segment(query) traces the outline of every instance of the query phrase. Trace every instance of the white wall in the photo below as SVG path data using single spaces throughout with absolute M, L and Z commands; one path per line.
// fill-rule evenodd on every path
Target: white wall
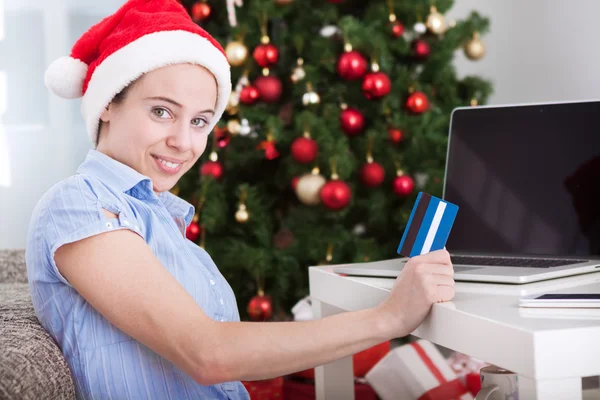
M 456 65 L 460 75 L 478 75 L 493 79 L 495 93 L 488 103 L 499 104 L 530 102 L 593 99 L 600 99 L 600 79 L 599 75 L 600 55 L 596 33 L 600 11 L 600 0 L 457 0 L 447 17 L 458 19 L 465 17 L 473 10 L 491 18 L 490 32 L 482 38 L 487 46 L 487 55 L 481 60 L 474 62 L 467 59 L 462 52 L 457 52 Z
M 0 0 L 4 7 L 4 39 L 0 41 L 0 72 L 6 76 L 6 111 L 2 107 L 2 91 L 0 87 L 0 248 L 24 248 L 30 214 L 39 198 L 52 184 L 73 173 L 91 145 L 87 139 L 79 111 L 79 101 L 64 100 L 48 93 L 43 84 L 43 72 L 49 63 L 60 56 L 68 54 L 73 43 L 86 29 L 122 4 L 123 0 Z M 487 46 L 487 57 L 477 62 L 468 61 L 461 52 L 457 52 L 456 66 L 460 75 L 475 74 L 494 80 L 495 93 L 489 102 L 494 104 L 598 98 L 600 79 L 596 78 L 600 56 L 596 49 L 597 19 L 600 14 L 600 1 L 588 0 L 457 0 L 447 18 L 461 18 L 474 9 L 491 18 L 491 32 L 483 38 Z M 10 182 L 3 170 L 8 164 Z

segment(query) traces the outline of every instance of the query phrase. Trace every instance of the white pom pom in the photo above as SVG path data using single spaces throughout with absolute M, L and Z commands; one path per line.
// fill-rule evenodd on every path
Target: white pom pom
M 71 99 L 78 98 L 82 96 L 83 83 L 87 72 L 88 66 L 84 62 L 70 57 L 64 56 L 54 61 L 47 69 L 45 73 L 44 80 L 45 86 L 57 95 L 64 98 Z

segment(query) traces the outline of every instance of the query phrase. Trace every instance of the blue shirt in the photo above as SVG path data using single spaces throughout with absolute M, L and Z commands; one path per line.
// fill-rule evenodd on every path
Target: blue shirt
M 193 206 L 169 192 L 156 194 L 148 177 L 96 150 L 90 150 L 76 174 L 56 184 L 44 194 L 34 210 L 29 228 L 26 256 L 29 282 L 34 308 L 39 321 L 59 345 L 69 365 L 79 399 L 249 399 L 248 393 L 241 382 L 230 382 L 209 386 L 202 386 L 167 360 L 114 326 L 90 305 L 59 272 L 54 260 L 55 251 L 62 245 L 112 230 L 129 229 L 140 235 L 163 265 L 186 290 L 209 317 L 217 321 L 240 321 L 234 293 L 208 254 L 201 248 L 185 237 L 185 230 L 193 218 L 194 210 Z M 113 212 L 118 218 L 108 219 L 102 209 Z

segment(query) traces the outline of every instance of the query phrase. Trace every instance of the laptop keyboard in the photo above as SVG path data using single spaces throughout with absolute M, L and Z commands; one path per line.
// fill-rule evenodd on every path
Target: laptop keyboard
M 452 263 L 456 265 L 492 266 L 513 267 L 548 268 L 569 265 L 577 263 L 587 262 L 589 260 L 559 259 L 525 258 L 494 257 L 476 256 L 451 256 Z

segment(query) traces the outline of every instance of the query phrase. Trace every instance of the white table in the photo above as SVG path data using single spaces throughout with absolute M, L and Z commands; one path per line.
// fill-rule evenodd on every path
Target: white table
M 519 374 L 519 391 L 521 399 L 555 399 L 582 400 L 582 377 L 600 375 L 600 310 L 593 309 L 583 313 L 579 310 L 565 309 L 550 315 L 548 310 L 518 308 L 518 300 L 521 295 L 539 293 L 559 289 L 564 292 L 579 292 L 600 291 L 600 273 L 595 273 L 524 285 L 505 285 L 456 282 L 456 296 L 452 302 L 435 304 L 426 320 L 412 334 L 447 348 L 460 352 Z M 309 281 L 314 317 L 321 318 L 338 313 L 374 307 L 387 297 L 395 279 L 340 276 L 333 272 L 333 266 L 309 267 Z M 317 399 L 333 399 L 354 400 L 352 357 L 346 357 L 315 369 Z

